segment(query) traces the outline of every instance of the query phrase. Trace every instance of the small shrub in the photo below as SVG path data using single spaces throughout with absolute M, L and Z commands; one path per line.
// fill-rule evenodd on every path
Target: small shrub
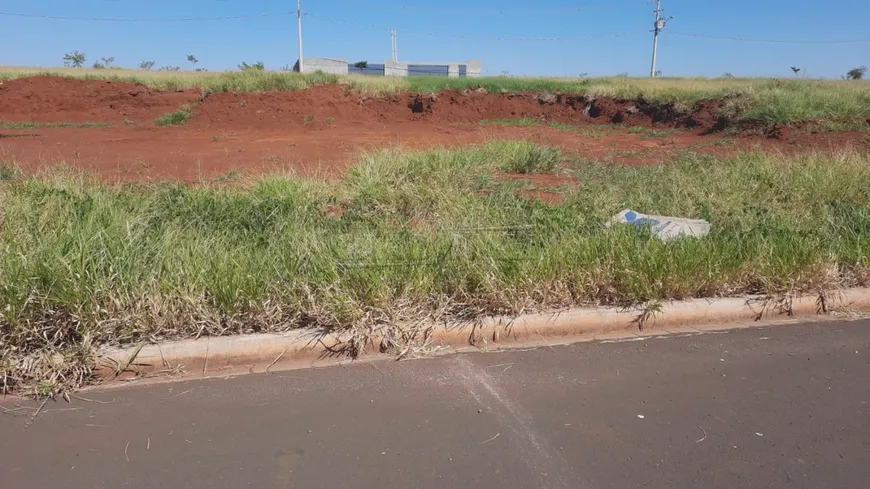
M 156 120 L 156 125 L 161 126 L 173 126 L 182 125 L 187 120 L 194 116 L 189 111 L 189 106 L 183 106 L 177 111 L 168 113 L 160 117 Z

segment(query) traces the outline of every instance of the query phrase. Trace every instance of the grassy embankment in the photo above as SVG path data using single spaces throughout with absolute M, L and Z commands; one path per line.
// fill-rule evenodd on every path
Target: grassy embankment
M 322 182 L 280 174 L 227 184 L 193 185 L 144 183 L 109 186 L 63 168 L 42 176 L 24 176 L 8 165 L 0 169 L 0 388 L 19 386 L 45 396 L 81 383 L 88 377 L 96 348 L 109 344 L 131 344 L 155 339 L 287 330 L 307 326 L 368 331 L 426 317 L 468 317 L 587 304 L 645 304 L 664 300 L 759 293 L 772 295 L 868 283 L 870 243 L 870 154 L 784 156 L 745 154 L 723 159 L 686 152 L 667 165 L 629 168 L 574 161 L 559 169 L 560 151 L 524 143 L 502 142 L 456 150 L 409 154 L 389 152 L 368 155 L 340 181 Z M 602 226 L 609 217 L 627 206 L 643 212 L 706 218 L 714 225 L 710 237 L 663 243 L 634 228 Z M 548 205 L 522 196 L 529 183 L 494 177 L 499 172 L 568 172 L 578 178 L 555 189 L 566 194 L 560 204 Z
M 512 91 L 528 91 L 606 96 L 623 99 L 642 99 L 653 102 L 674 103 L 681 109 L 687 110 L 700 100 L 727 98 L 735 119 L 760 120 L 769 123 L 812 122 L 828 122 L 821 128 L 831 130 L 860 128 L 866 126 L 866 120 L 870 115 L 870 81 L 675 78 L 643 79 L 618 77 L 577 79 L 490 77 L 475 79 L 464 78 L 428 77 L 391 78 L 357 75 L 343 76 L 320 74 L 301 75 L 292 73 L 266 71 L 200 72 L 152 72 L 128 70 L 101 70 L 58 68 L 26 68 L 4 67 L 0 69 L 0 80 L 40 74 L 52 74 L 81 78 L 126 81 L 144 84 L 158 90 L 200 89 L 215 91 L 241 90 L 246 91 L 298 90 L 318 85 L 337 83 L 374 95 L 404 91 L 415 92 L 429 92 L 451 89 L 485 87 L 489 92 Z

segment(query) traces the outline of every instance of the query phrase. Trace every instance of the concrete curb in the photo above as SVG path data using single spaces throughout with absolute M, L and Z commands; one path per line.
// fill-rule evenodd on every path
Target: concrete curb
M 658 311 L 645 314 L 643 309 L 579 308 L 557 312 L 529 314 L 516 317 L 491 317 L 473 323 L 464 322 L 417 325 L 417 331 L 424 331 L 428 350 L 460 351 L 470 347 L 474 349 L 501 349 L 506 347 L 548 345 L 579 341 L 719 330 L 760 325 L 792 318 L 804 318 L 842 311 L 854 313 L 870 312 L 870 289 L 848 289 L 827 293 L 823 296 L 784 297 L 775 301 L 758 297 L 703 300 L 699 299 L 663 304 Z M 325 334 L 315 330 L 301 330 L 282 334 L 266 334 L 213 337 L 168 342 L 143 346 L 136 355 L 136 348 L 108 350 L 101 355 L 102 375 L 105 379 L 115 377 L 110 365 L 127 365 L 140 374 L 151 374 L 183 366 L 184 373 L 194 377 L 226 374 L 235 371 L 255 372 L 298 367 L 313 367 L 339 363 L 350 359 L 343 348 L 351 338 L 347 335 Z M 366 348 L 364 359 L 395 356 L 378 354 L 378 346 L 384 338 L 374 336 Z

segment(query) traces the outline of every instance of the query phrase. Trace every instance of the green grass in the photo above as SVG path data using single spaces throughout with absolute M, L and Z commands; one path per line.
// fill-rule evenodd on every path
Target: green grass
M 517 119 L 492 119 L 482 120 L 477 123 L 483 125 L 491 125 L 514 126 L 533 126 L 539 123 L 537 120 L 532 118 L 521 118 Z
M 106 185 L 63 166 L 50 175 L 26 176 L 9 166 L 0 167 L 0 383 L 52 393 L 88 380 L 95 347 L 168 338 L 287 330 L 307 326 L 335 330 L 392 327 L 426 317 L 468 317 L 588 304 L 624 305 L 689 298 L 778 293 L 867 284 L 870 279 L 870 155 L 864 153 L 788 156 L 745 153 L 724 159 L 684 152 L 667 166 L 629 167 L 567 162 L 578 183 L 558 187 L 565 199 L 552 206 L 522 196 L 529 183 L 495 177 L 499 171 L 551 171 L 559 152 L 525 143 L 499 142 L 476 147 L 420 153 L 382 152 L 366 156 L 340 180 L 315 181 L 279 174 L 247 179 L 234 174 L 214 179 L 234 184 L 145 183 Z M 608 229 L 602 223 L 627 206 L 642 212 L 708 219 L 713 224 L 710 237 L 662 243 L 643 230 L 620 226 Z
M 628 134 L 644 134 L 646 138 L 660 138 L 670 136 L 678 133 L 681 131 L 674 129 L 663 129 L 651 128 L 640 126 L 632 126 L 627 129 Z
M 0 182 L 11 180 L 20 176 L 20 172 L 19 169 L 12 165 L 7 164 L 0 162 Z
M 554 173 L 562 159 L 562 153 L 559 148 L 539 146 L 529 142 L 516 142 L 509 144 L 505 144 L 501 149 L 502 153 L 500 157 L 501 163 L 497 169 L 503 172 L 525 174 L 540 173 L 547 174 Z
M 48 123 L 44 122 L 16 122 L 0 121 L 0 128 L 7 129 L 24 129 L 47 128 L 90 128 L 109 127 L 110 123 L 92 122 L 77 123 L 67 122 L 52 122 Z
M 763 120 L 772 123 L 785 123 L 799 121 L 814 121 L 853 122 L 866 119 L 870 114 L 870 84 L 863 81 L 857 83 L 810 81 L 787 81 L 775 80 L 753 90 L 748 97 L 742 100 L 738 99 L 731 104 L 739 112 L 742 118 Z
M 36 75 L 48 75 L 90 80 L 102 80 L 142 84 L 159 91 L 198 90 L 216 92 L 240 91 L 245 92 L 278 91 L 300 90 L 316 86 L 340 83 L 370 94 L 389 93 L 408 90 L 404 78 L 389 78 L 365 76 L 342 76 L 318 73 L 302 75 L 290 72 L 264 71 L 251 70 L 243 71 L 211 72 L 178 72 L 144 71 L 117 69 L 98 70 L 69 68 L 31 68 L 1 67 L 0 72 L 0 81 Z
M 405 79 L 409 91 L 416 92 L 436 92 L 444 90 L 452 90 L 475 89 L 481 87 L 491 93 L 512 92 L 561 93 L 586 93 L 594 83 L 588 79 L 558 79 L 536 78 L 496 77 L 472 78 L 449 78 L 441 76 L 413 76 Z
M 165 114 L 161 117 L 157 118 L 155 122 L 157 126 L 174 126 L 183 125 L 185 121 L 193 117 L 193 116 L 188 105 L 184 105 L 177 111 Z
M 578 134 L 579 135 L 584 138 L 595 139 L 601 139 L 607 136 L 611 135 L 620 130 L 619 126 L 611 124 L 605 125 L 601 125 L 583 124 L 575 128 Z
M 665 129 L 652 129 L 646 133 L 645 138 L 649 139 L 656 138 L 661 138 L 671 136 L 679 133 L 681 131 L 670 129 L 671 130 Z
M 490 119 L 479 121 L 478 124 L 483 125 L 522 126 L 533 126 L 544 123 L 544 122 L 531 118 L 520 118 L 516 119 Z M 555 121 L 545 122 L 548 127 L 563 131 L 578 131 L 578 126 L 563 123 Z
M 563 131 L 576 131 L 578 128 L 578 126 L 552 121 L 547 124 L 552 128 Z
M 728 110 L 735 119 L 750 119 L 776 123 L 819 121 L 832 121 L 846 123 L 860 123 L 870 115 L 870 81 L 716 78 L 643 78 L 611 77 L 578 79 L 556 78 L 492 77 L 476 78 L 416 77 L 377 77 L 358 75 L 301 74 L 267 71 L 195 72 L 152 72 L 128 70 L 99 70 L 60 68 L 28 68 L 4 67 L 0 70 L 0 81 L 42 73 L 86 79 L 110 80 L 140 83 L 158 90 L 178 90 L 193 89 L 217 92 L 236 90 L 250 92 L 280 90 L 299 90 L 320 85 L 338 83 L 365 94 L 374 95 L 401 92 L 429 92 L 484 87 L 490 92 L 538 92 L 572 94 L 674 104 L 678 109 L 686 111 L 702 100 L 728 98 Z

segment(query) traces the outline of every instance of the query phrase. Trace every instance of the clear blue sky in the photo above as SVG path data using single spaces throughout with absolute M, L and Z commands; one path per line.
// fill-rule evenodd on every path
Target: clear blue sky
M 389 27 L 398 29 L 399 59 L 410 61 L 482 59 L 486 74 L 547 75 L 565 76 L 618 74 L 647 75 L 649 67 L 653 2 L 649 0 L 539 0 L 533 3 L 516 0 L 303 0 L 303 20 L 305 55 L 381 62 L 390 57 Z M 854 66 L 870 65 L 870 43 L 840 44 L 773 44 L 687 37 L 676 33 L 731 37 L 818 41 L 870 39 L 870 4 L 865 0 L 662 0 L 666 15 L 675 17 L 661 36 L 659 69 L 667 76 L 718 76 L 727 71 L 737 76 L 791 76 L 790 65 L 800 66 L 813 77 L 838 77 Z M 0 30 L 5 38 L 0 53 L 0 65 L 60 66 L 63 53 L 76 49 L 87 54 L 90 63 L 100 57 L 114 57 L 119 65 L 135 68 L 142 60 L 154 60 L 157 65 L 187 65 L 186 54 L 196 54 L 202 67 L 213 71 L 234 68 L 240 61 L 263 61 L 270 69 L 294 63 L 297 56 L 296 17 L 286 16 L 190 22 L 100 22 L 0 16 Z M 68 17 L 113 18 L 193 18 L 249 15 L 295 11 L 295 0 L 0 0 L 0 12 Z M 519 40 L 531 38 L 570 38 L 552 41 Z

